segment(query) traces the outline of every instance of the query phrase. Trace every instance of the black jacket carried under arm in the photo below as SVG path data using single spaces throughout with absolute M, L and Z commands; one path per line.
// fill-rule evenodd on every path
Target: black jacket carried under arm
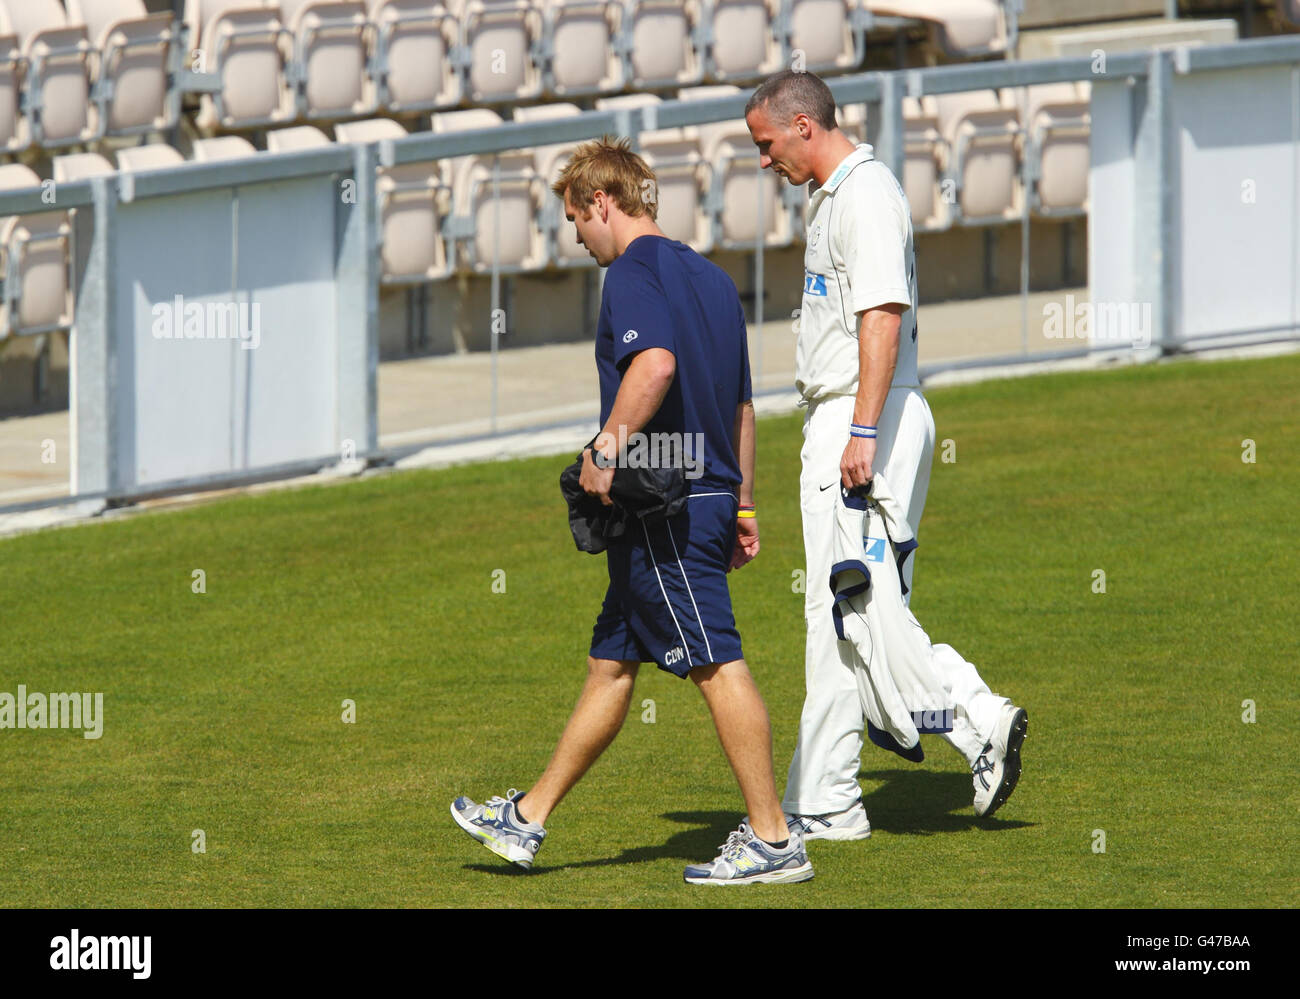
M 584 455 L 580 453 L 573 463 L 566 467 L 560 477 L 561 490 L 568 506 L 570 528 L 578 549 L 592 553 L 604 552 L 608 541 L 622 536 L 634 521 L 653 521 L 666 519 L 678 513 L 686 504 L 690 490 L 683 468 L 679 466 L 656 468 L 628 467 L 621 463 L 616 468 L 609 495 L 614 505 L 607 506 L 597 497 L 587 494 L 579 483 Z

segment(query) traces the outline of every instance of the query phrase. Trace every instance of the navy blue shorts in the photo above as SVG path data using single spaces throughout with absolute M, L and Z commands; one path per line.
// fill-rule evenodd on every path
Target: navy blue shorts
M 694 493 L 678 516 L 655 523 L 633 523 L 627 536 L 610 544 L 606 552 L 610 584 L 593 632 L 590 654 L 593 658 L 656 663 L 660 668 L 684 678 L 693 666 L 730 662 L 744 657 L 735 624 L 726 577 L 735 545 L 737 501 L 732 493 Z

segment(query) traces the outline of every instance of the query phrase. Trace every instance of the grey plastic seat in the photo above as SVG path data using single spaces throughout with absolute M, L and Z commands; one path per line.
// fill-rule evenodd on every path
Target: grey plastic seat
M 1005 11 L 997 0 L 864 0 L 864 5 L 872 14 L 915 19 L 928 25 L 935 46 L 949 56 L 961 58 L 1006 53 L 1008 46 L 1008 29 Z
M 221 92 L 203 95 L 197 122 L 201 130 L 237 129 L 289 122 L 295 115 L 295 97 L 287 85 L 285 51 L 290 33 L 276 4 L 254 0 L 187 0 L 185 20 L 196 55 L 194 68 L 220 76 Z
M 915 231 L 934 231 L 946 228 L 951 224 L 951 207 L 956 195 L 956 180 L 942 178 L 942 165 L 947 159 L 947 147 L 940 130 L 938 111 L 933 97 L 914 98 L 908 96 L 904 101 L 904 126 L 905 148 L 904 175 L 901 180 L 909 205 Z
M 966 223 L 986 223 L 1019 217 L 1022 211 L 1023 190 L 1019 177 L 1019 113 L 1012 98 L 1002 97 L 991 90 L 937 95 L 934 99 L 940 130 L 944 140 L 945 159 L 943 182 L 956 194 L 951 209 L 954 219 Z
M 5 33 L 6 18 L 0 8 L 0 153 L 10 153 L 20 151 L 29 140 L 30 132 L 21 116 L 22 55 L 16 34 Z
M 541 215 L 544 198 L 550 196 L 535 168 L 531 150 L 514 150 L 492 155 L 470 155 L 454 158 L 450 164 L 453 215 L 450 226 L 458 249 L 457 258 L 459 267 L 484 274 L 492 269 L 494 254 L 500 270 L 512 272 L 542 269 L 546 263 L 546 242 Z M 481 108 L 436 115 L 433 121 L 434 133 L 496 127 L 502 119 L 492 110 Z M 493 196 L 493 170 L 495 159 L 499 172 L 499 224 Z
M 72 249 L 72 232 L 67 212 L 50 211 L 0 219 L 0 271 L 5 277 L 3 297 L 0 301 L 0 339 L 13 335 L 33 335 L 71 327 L 73 319 L 73 300 L 71 271 Z M 0 191 L 21 189 L 41 186 L 41 178 L 27 166 L 20 164 L 0 165 Z
M 180 164 L 186 162 L 179 151 L 164 142 L 121 149 L 117 151 L 116 156 L 119 172 L 132 172 L 163 168 Z
M 781 0 L 715 0 L 705 10 L 713 42 L 710 48 L 707 71 L 708 78 L 715 81 L 750 80 L 770 75 L 783 67 L 783 53 L 780 39 L 776 33 L 776 22 Z
M 624 18 L 624 46 L 627 62 L 627 83 L 634 89 L 680 86 L 687 86 L 697 83 L 704 77 L 705 60 L 699 40 L 701 5 L 697 0 L 626 0 Z
M 121 135 L 138 134 L 169 129 L 176 121 L 180 112 L 180 94 L 169 89 L 169 74 L 181 56 L 179 33 L 170 13 L 148 13 L 143 0 L 66 0 L 69 18 L 84 24 L 99 53 L 93 98 L 99 120 L 97 126 L 100 134 Z
M 197 140 L 194 142 L 192 160 L 200 163 L 222 161 L 255 156 L 259 153 L 248 140 L 240 136 L 230 135 Z
M 620 0 L 544 0 L 543 9 L 545 19 L 544 36 L 549 59 L 545 88 L 548 93 L 558 96 L 570 96 L 599 93 L 614 93 L 621 89 L 624 81 L 624 65 L 618 48 L 622 32 L 623 6 Z
M 114 167 L 103 155 L 95 153 L 77 153 L 55 157 L 53 161 L 53 178 L 56 183 L 70 182 L 100 176 L 113 175 L 116 171 Z
M 16 37 L 24 61 L 23 84 L 28 116 L 19 123 L 18 146 L 34 145 L 49 148 L 83 143 L 97 137 L 90 106 L 90 75 L 95 54 L 84 25 L 72 24 L 59 0 L 0 0 L 0 36 L 11 35 Z
M 760 238 L 767 247 L 789 246 L 795 237 L 790 209 L 781 187 L 785 182 L 769 170 L 758 172 L 759 155 L 743 118 L 698 126 L 701 152 L 711 171 L 710 191 L 707 204 L 714 221 L 713 247 L 725 249 L 752 249 Z M 683 89 L 677 96 L 682 100 L 702 100 L 739 93 L 739 88 L 729 84 Z M 760 232 L 758 218 L 759 196 L 763 199 L 763 224 Z
M 578 243 L 574 226 L 566 220 L 562 203 L 549 191 L 578 143 L 567 142 L 534 146 L 532 150 L 535 172 L 547 189 L 540 214 L 540 223 L 546 239 L 548 264 L 558 267 L 571 267 L 594 266 L 595 262 L 586 248 Z M 546 121 L 575 116 L 581 113 L 576 105 L 567 102 L 516 108 L 513 120 L 517 122 Z
M 331 140 L 319 128 L 309 125 L 304 125 L 275 130 L 267 133 L 267 148 L 270 153 L 292 152 L 332 145 Z
M 462 89 L 461 73 L 456 61 L 460 44 L 460 23 L 442 0 L 369 0 L 370 21 L 374 27 L 372 55 L 379 105 L 394 114 L 418 113 L 456 105 L 460 100 Z
M 447 249 L 442 233 L 443 221 L 448 213 L 448 195 L 442 163 L 414 163 L 378 169 L 377 188 L 381 200 L 382 280 L 387 284 L 421 283 L 447 276 L 451 271 Z M 400 124 L 390 119 L 374 119 L 358 122 L 341 123 L 334 128 L 339 143 L 371 143 L 386 139 L 404 138 L 408 133 Z
M 461 29 L 461 42 L 466 60 L 465 97 L 475 103 L 530 101 L 543 93 L 543 72 L 534 58 L 534 53 L 540 52 L 543 34 L 542 9 L 535 0 L 450 0 L 449 6 L 458 19 Z
M 1046 216 L 1072 216 L 1086 213 L 1088 202 L 1088 180 L 1090 165 L 1090 88 L 1086 82 L 1029 86 L 1022 114 L 1025 130 L 1025 158 L 1035 166 L 1036 182 L 1033 187 L 1031 207 L 1035 214 Z
M 377 107 L 376 88 L 370 74 L 369 41 L 371 33 L 366 5 L 360 0 L 279 0 L 281 12 L 293 40 L 293 57 L 288 70 L 292 79 L 295 105 L 299 117 L 314 120 L 329 120 L 372 113 Z
M 787 64 L 792 64 L 796 53 L 801 55 L 801 69 L 813 72 L 848 72 L 862 63 L 864 52 L 864 36 L 858 0 L 782 0 L 785 18 L 790 27 L 784 55 Z

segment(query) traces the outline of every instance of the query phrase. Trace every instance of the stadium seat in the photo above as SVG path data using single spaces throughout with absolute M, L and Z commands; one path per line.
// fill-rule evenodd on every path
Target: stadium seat
M 168 167 L 184 163 L 184 158 L 179 151 L 164 142 L 119 149 L 116 154 L 119 172 L 135 172 Z
M 459 104 L 462 91 L 461 75 L 455 61 L 460 45 L 459 23 L 444 3 L 427 0 L 369 0 L 371 21 L 375 27 L 373 58 L 379 105 L 395 115 L 420 113 Z
M 844 72 L 854 69 L 862 62 L 864 51 L 863 31 L 858 19 L 858 0 L 783 0 L 784 20 L 788 26 L 784 52 L 784 64 L 794 66 L 796 52 L 803 55 L 801 69 L 813 72 Z
M 0 272 L 4 277 L 4 292 L 0 304 L 0 339 L 12 334 L 30 335 L 70 328 L 73 314 L 71 271 L 71 251 L 72 229 L 66 212 L 52 211 L 0 219 Z M 20 164 L 0 165 L 0 191 L 39 187 L 42 179 L 27 166 Z
M 180 96 L 169 89 L 169 76 L 180 41 L 170 13 L 149 14 L 142 0 L 67 0 L 68 15 L 73 21 L 85 24 L 90 39 L 95 41 L 99 54 L 93 97 L 99 118 L 98 129 L 101 134 L 126 135 L 165 130 L 175 124 L 180 112 Z
M 290 121 L 295 113 L 293 96 L 285 82 L 286 65 L 281 43 L 289 33 L 275 4 L 260 4 L 255 0 L 187 0 L 186 19 L 192 46 L 196 46 L 198 55 L 193 68 L 220 76 L 221 92 L 203 95 L 197 123 L 202 130 L 247 128 Z
M 711 172 L 702 152 L 698 127 L 645 130 L 637 136 L 637 148 L 656 176 L 657 222 L 667 236 L 685 243 L 701 253 L 708 253 L 713 247 L 713 225 L 709 213 L 702 208 L 709 196 Z M 659 98 L 649 94 L 634 94 L 604 99 L 596 102 L 597 109 L 636 108 L 660 104 Z
M 594 266 L 595 262 L 586 248 L 577 243 L 575 227 L 566 220 L 562 203 L 549 192 L 550 185 L 557 179 L 577 143 L 564 143 L 533 146 L 534 170 L 547 188 L 543 195 L 543 207 L 540 213 L 540 222 L 546 241 L 546 257 L 551 266 L 562 267 Z M 513 120 L 517 122 L 534 122 L 574 116 L 581 113 L 577 106 L 568 102 L 516 108 Z
M 102 155 L 95 153 L 78 153 L 55 157 L 53 161 L 53 178 L 56 183 L 71 182 L 94 177 L 110 175 L 116 172 L 112 164 Z
M 789 246 L 794 239 L 790 208 L 784 199 L 781 187 L 785 182 L 770 171 L 758 172 L 758 154 L 744 120 L 740 119 L 697 126 L 703 156 L 711 172 L 710 191 L 705 203 L 713 222 L 713 247 L 725 249 L 752 249 L 760 236 L 758 225 L 758 198 L 763 197 L 763 239 L 765 247 Z M 680 100 L 703 100 L 739 93 L 739 88 L 727 84 L 684 89 L 677 94 Z
M 267 148 L 270 153 L 292 152 L 332 145 L 331 140 L 317 127 L 305 125 L 271 131 L 267 133 Z
M 258 155 L 256 148 L 246 139 L 240 136 L 230 135 L 198 140 L 194 141 L 192 160 L 199 163 L 236 159 Z
M 904 101 L 904 131 L 905 149 L 903 185 L 909 205 L 915 231 L 934 231 L 946 228 L 950 225 L 950 193 L 955 195 L 955 180 L 941 186 L 941 165 L 946 159 L 944 143 L 939 127 L 938 111 L 933 97 L 914 98 L 908 96 Z
M 544 33 L 548 64 L 545 89 L 556 97 L 598 93 L 615 93 L 623 87 L 624 67 L 617 45 L 621 36 L 623 7 L 617 0 L 544 0 L 545 28 Z
M 448 193 L 441 163 L 415 163 L 378 169 L 377 188 L 381 200 L 380 221 L 382 236 L 382 281 L 390 284 L 421 283 L 447 276 L 451 272 L 450 261 L 442 235 L 443 221 L 448 213 Z M 341 123 L 334 128 L 339 143 L 371 143 L 386 139 L 400 139 L 407 135 L 406 129 L 390 119 L 373 119 L 368 121 Z
M 458 250 L 458 266 L 479 273 L 491 271 L 495 247 L 500 271 L 538 270 L 546 264 L 546 242 L 540 218 L 544 198 L 548 193 L 534 166 L 530 150 L 513 150 L 497 154 L 461 156 L 450 161 L 453 216 L 450 229 Z M 481 108 L 440 114 L 433 118 L 433 131 L 439 133 L 494 127 L 502 123 L 496 112 Z M 499 166 L 499 230 L 492 185 L 494 159 Z
M 22 56 L 16 35 L 8 33 L 6 15 L 0 6 L 0 154 L 17 152 L 24 148 L 30 134 L 21 117 L 21 106 Z
M 949 183 L 955 197 L 951 209 L 955 220 L 975 224 L 991 222 L 1018 217 L 1022 211 L 1018 164 L 1019 116 L 1012 100 L 1001 98 L 992 90 L 937 95 L 935 99 L 939 128 L 945 144 L 944 183 Z
M 1088 84 L 1068 82 L 1027 87 L 1022 117 L 1025 127 L 1025 159 L 1033 168 L 1034 184 L 1032 188 L 1031 211 L 1041 216 L 1068 216 L 1086 214 L 1090 160 L 1090 94 Z
M 705 59 L 697 42 L 700 8 L 699 0 L 627 0 L 625 8 L 623 45 L 628 63 L 628 83 L 635 89 L 687 86 L 700 81 L 703 77 Z
M 846 136 L 856 143 L 863 143 L 867 141 L 867 112 L 864 104 L 838 104 L 836 111 L 837 125 Z
M 712 41 L 706 74 L 709 79 L 717 81 L 750 80 L 772 74 L 782 68 L 783 56 L 780 40 L 775 32 L 774 18 L 779 0 L 716 0 L 706 8 Z
M 298 117 L 315 120 L 326 120 L 369 114 L 378 106 L 375 86 L 371 77 L 368 50 L 369 25 L 366 6 L 359 0 L 279 0 L 281 13 L 293 37 L 293 58 L 289 70 Z
M 97 136 L 90 109 L 90 75 L 94 54 L 85 26 L 70 24 L 66 12 L 58 0 L 0 0 L 0 35 L 15 35 L 24 61 L 24 88 L 26 104 L 26 135 L 20 135 L 19 146 L 34 145 L 50 148 L 84 143 Z
M 934 45 L 950 57 L 959 58 L 1007 53 L 1008 45 L 1007 21 L 1002 4 L 996 0 L 864 0 L 866 9 L 875 15 L 913 19 L 928 25 Z
M 461 24 L 461 41 L 466 50 L 466 98 L 475 103 L 530 101 L 541 95 L 543 88 L 543 75 L 536 60 L 541 56 L 543 27 L 541 8 L 535 0 L 451 0 L 450 6 Z

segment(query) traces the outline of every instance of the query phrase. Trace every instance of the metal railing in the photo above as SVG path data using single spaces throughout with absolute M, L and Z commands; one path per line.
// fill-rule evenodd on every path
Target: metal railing
M 114 414 L 121 409 L 114 380 L 115 304 L 129 284 L 132 262 L 121 258 L 115 240 L 115 218 L 120 206 L 142 199 L 175 197 L 201 191 L 226 190 L 237 203 L 242 189 L 295 177 L 326 174 L 349 177 L 356 182 L 356 208 L 338 215 L 336 287 L 340 313 L 338 422 L 357 443 L 357 458 L 380 463 L 393 455 L 377 443 L 378 316 L 380 223 L 377 169 L 579 141 L 611 133 L 637 137 L 641 132 L 741 119 L 748 92 L 708 100 L 667 102 L 649 107 L 585 112 L 576 116 L 444 134 L 424 133 L 362 145 L 333 147 L 202 164 L 197 163 L 58 185 L 56 204 L 50 204 L 42 188 L 0 192 L 0 217 L 79 208 L 91 210 L 78 224 L 78 239 L 89 240 L 89 256 L 77 291 L 74 425 L 77 465 L 72 487 L 75 497 L 126 501 L 161 492 L 189 490 L 323 467 L 338 461 L 337 455 L 302 455 L 301 460 L 198 478 L 136 486 L 123 475 L 114 452 Z M 1154 346 L 1167 353 L 1187 347 L 1177 328 L 1176 275 L 1180 252 L 1171 170 L 1175 143 L 1171 82 L 1179 75 L 1263 66 L 1300 66 L 1300 37 L 1284 37 L 1220 46 L 1112 54 L 1099 74 L 1095 61 L 1086 58 L 1017 63 L 987 63 L 831 78 L 826 81 L 840 104 L 865 104 L 875 153 L 901 177 L 906 146 L 902 98 L 1068 81 L 1122 83 L 1131 94 L 1135 117 L 1133 166 L 1141 214 L 1133 227 L 1139 296 L 1153 305 Z M 758 319 L 762 320 L 765 242 L 760 237 L 754 245 Z M 494 326 L 491 339 L 493 417 L 496 411 L 498 334 Z M 492 309 L 500 308 L 501 267 L 492 260 Z M 1295 324 L 1262 332 L 1294 339 Z M 1025 354 L 984 360 L 982 364 L 1026 360 Z M 1028 272 L 1022 265 L 1022 324 Z M 1028 225 L 1030 199 L 1026 194 L 1023 224 Z M 1067 350 L 1044 356 L 1073 356 L 1082 351 Z M 291 252 L 293 233 L 286 233 L 286 249 Z M 1029 168 L 1021 158 L 1022 184 Z

